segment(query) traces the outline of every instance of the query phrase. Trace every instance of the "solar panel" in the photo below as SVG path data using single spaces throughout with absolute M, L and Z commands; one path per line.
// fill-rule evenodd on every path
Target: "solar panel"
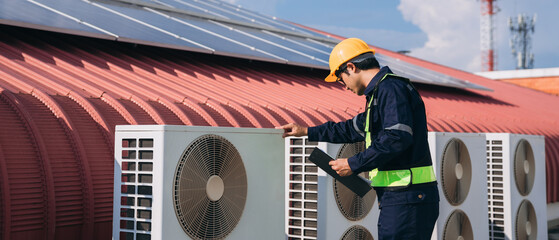
M 115 37 L 94 27 L 86 22 L 81 21 L 77 18 L 65 14 L 53 8 L 46 6 L 40 2 L 0 0 L 0 23 L 11 25 L 23 26 L 32 25 L 40 25 L 51 28 L 54 30 L 69 32 L 75 31 L 78 32 L 87 32 L 95 34 L 99 37 L 116 39 Z
M 176 45 L 180 45 L 195 48 L 199 48 L 212 52 L 212 48 L 201 43 L 197 42 L 173 32 L 169 28 L 176 27 L 173 23 L 157 15 L 144 10 L 137 6 L 127 5 L 117 2 L 110 5 L 102 2 L 74 1 L 70 5 L 68 2 L 56 0 L 44 0 L 40 1 L 45 5 L 56 9 L 69 15 L 75 16 L 79 16 L 81 20 L 88 22 L 100 28 L 117 35 L 119 39 L 123 38 L 136 39 L 148 42 Z
M 483 86 L 466 81 L 455 78 L 429 69 L 423 68 L 419 66 L 402 61 L 401 60 L 377 53 L 375 55 L 380 64 L 389 66 L 393 71 L 396 74 L 410 79 L 411 81 L 426 84 L 436 85 L 449 87 L 460 88 L 469 88 L 481 90 L 492 91 L 492 90 Z
M 22 26 L 115 40 L 201 52 L 304 66 L 328 70 L 328 60 L 330 52 L 339 41 L 279 19 L 251 11 L 235 5 L 215 0 L 202 1 L 198 0 L 24 0 L 18 1 L 0 0 L 0 23 Z M 390 66 L 396 73 L 407 77 L 416 82 L 460 88 L 470 88 L 488 90 L 487 88 L 458 79 L 380 54 L 376 54 L 380 62 Z
M 298 32 L 318 37 L 324 37 L 323 35 L 297 26 L 283 21 L 276 18 L 248 10 L 240 6 L 214 0 L 203 1 L 193 0 L 150 0 L 153 2 L 168 6 L 172 6 L 179 9 L 183 9 L 201 13 L 205 13 L 224 18 L 229 19 L 251 22 L 265 26 L 278 28 L 279 29 Z

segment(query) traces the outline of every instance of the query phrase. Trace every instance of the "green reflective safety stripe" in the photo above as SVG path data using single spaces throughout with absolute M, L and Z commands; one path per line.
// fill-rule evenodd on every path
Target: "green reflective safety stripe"
M 376 187 L 381 187 L 402 186 L 408 186 L 411 178 L 411 172 L 408 170 L 391 170 L 389 171 L 377 171 L 377 172 L 376 176 L 371 179 L 371 186 Z
M 378 169 L 371 170 L 369 175 L 371 182 L 371 186 L 376 187 L 392 187 L 407 186 L 410 184 L 415 184 L 426 183 L 436 181 L 434 170 L 432 166 L 425 166 L 423 167 L 418 167 L 409 169 L 401 170 L 378 171 Z
M 436 177 L 434 171 L 433 166 L 423 166 L 425 167 L 421 167 L 411 168 L 412 174 L 412 184 L 425 183 L 436 181 Z
M 365 138 L 366 148 L 370 147 L 370 146 L 372 142 L 371 138 L 371 134 L 369 130 L 370 115 L 370 111 L 371 107 L 370 107 L 373 100 L 372 96 L 371 99 L 368 105 L 367 112 L 365 127 Z

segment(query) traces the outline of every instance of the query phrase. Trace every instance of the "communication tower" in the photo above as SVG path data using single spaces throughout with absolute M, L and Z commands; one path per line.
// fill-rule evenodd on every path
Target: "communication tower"
M 481 45 L 482 71 L 494 71 L 496 64 L 496 53 L 494 45 L 494 33 L 493 35 L 494 23 L 493 18 L 497 11 L 496 0 L 481 0 L 481 10 L 480 29 Z
M 515 19 L 509 16 L 508 23 L 512 36 L 510 43 L 511 48 L 513 56 L 515 57 L 517 62 L 516 69 L 529 69 L 533 68 L 534 59 L 534 55 L 531 51 L 531 34 L 534 33 L 535 27 L 536 18 L 536 14 L 532 17 L 528 16 L 525 14 L 519 14 Z

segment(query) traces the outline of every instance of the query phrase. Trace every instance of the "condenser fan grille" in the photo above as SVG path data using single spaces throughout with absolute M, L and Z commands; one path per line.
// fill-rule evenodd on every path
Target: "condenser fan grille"
M 470 156 L 466 146 L 460 139 L 451 139 L 445 147 L 441 164 L 441 183 L 443 192 L 449 203 L 455 206 L 461 204 L 465 199 L 469 191 L 472 177 L 472 168 Z
M 535 163 L 534 154 L 529 142 L 525 140 L 521 140 L 517 146 L 515 151 L 514 162 L 514 169 L 515 181 L 517 188 L 521 195 L 526 196 L 531 192 L 534 183 L 535 177 Z
M 356 225 L 357 226 L 353 226 L 346 231 L 343 235 L 341 239 L 342 240 L 374 240 L 374 239 L 372 235 L 366 228 L 362 226 Z
M 175 211 L 180 224 L 185 232 L 193 239 L 221 239 L 227 236 L 235 227 L 240 219 L 245 205 L 247 192 L 247 181 L 245 169 L 240 154 L 231 143 L 221 136 L 209 134 L 198 138 L 190 144 L 182 155 L 176 169 L 174 187 L 173 191 Z
M 362 198 L 334 179 L 333 184 L 333 189 L 337 205 L 342 214 L 348 219 L 354 221 L 364 218 L 371 210 L 377 195 L 373 189 Z M 337 158 L 348 158 L 364 150 L 364 142 L 358 142 L 360 143 L 344 144 L 340 149 Z M 368 178 L 368 173 L 361 173 L 361 177 Z
M 535 210 L 532 204 L 527 200 L 523 200 L 518 210 L 516 217 L 516 226 L 515 224 L 516 239 L 521 240 L 537 240 L 537 230 L 538 229 L 536 216 Z
M 473 240 L 474 238 L 471 224 L 466 214 L 460 210 L 455 210 L 446 221 L 443 236 L 443 240 L 453 240 L 457 239 L 466 240 Z

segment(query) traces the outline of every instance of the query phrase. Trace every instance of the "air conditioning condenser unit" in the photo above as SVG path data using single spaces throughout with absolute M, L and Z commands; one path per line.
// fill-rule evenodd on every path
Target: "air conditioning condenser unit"
M 460 133 L 428 132 L 428 139 L 434 168 L 437 179 L 440 199 L 439 206 L 439 216 L 431 239 L 462 239 L 466 240 L 481 239 L 487 239 L 488 235 L 487 196 L 487 177 L 485 157 L 485 134 L 471 133 Z
M 236 128 L 151 125 L 116 126 L 115 141 L 114 201 L 113 239 L 266 239 L 285 239 L 284 226 L 284 142 L 281 136 L 283 131 L 274 129 Z
M 501 240 L 523 240 L 548 239 L 547 224 L 546 185 L 545 154 L 545 140 L 543 136 L 533 135 L 525 135 L 505 133 L 486 133 L 487 154 L 489 209 L 490 231 L 490 239 Z
M 335 144 L 320 142 L 311 142 L 305 137 L 291 137 L 286 139 L 286 169 L 287 173 L 286 180 L 286 232 L 289 239 L 375 239 L 377 235 L 378 207 L 374 190 L 372 190 L 362 198 L 358 196 L 308 160 L 309 155 L 316 146 L 335 158 L 350 157 L 364 150 L 364 143 L 344 144 Z

